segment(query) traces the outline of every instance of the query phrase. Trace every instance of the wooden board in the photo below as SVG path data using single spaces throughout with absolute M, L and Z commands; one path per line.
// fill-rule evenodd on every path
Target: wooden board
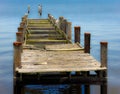
M 76 50 L 80 51 L 78 50 L 84 50 L 84 48 L 83 48 L 78 44 L 62 44 L 58 45 L 46 45 L 45 48 L 47 51 L 78 51 Z
M 104 70 L 107 68 L 105 67 L 99 67 L 102 65 L 97 61 L 90 55 L 86 53 L 84 53 L 80 51 L 48 51 L 32 50 L 24 50 L 22 54 L 22 66 L 21 68 L 17 68 L 16 71 L 18 71 L 20 73 L 34 73 L 51 72 L 65 72 L 80 71 L 78 72 L 83 71 L 91 71 L 100 70 Z

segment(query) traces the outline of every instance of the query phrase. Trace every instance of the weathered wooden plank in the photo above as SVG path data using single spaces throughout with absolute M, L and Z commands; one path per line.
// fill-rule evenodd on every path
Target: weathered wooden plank
M 25 50 L 27 51 L 24 50 L 23 54 L 22 52 L 22 67 L 20 70 L 19 68 L 16 70 L 22 73 L 41 72 L 63 72 L 67 71 L 66 72 L 76 71 L 80 72 L 78 71 L 90 71 L 94 70 L 92 71 L 99 70 L 104 70 L 107 68 L 105 67 L 100 67 L 100 63 L 96 61 L 93 57 L 86 53 L 86 54 L 82 52 L 81 53 L 78 51 L 71 51 L 73 52 L 65 51 L 58 51 L 60 52 L 52 51 L 53 52 L 49 51 L 42 51 L 36 50 L 30 51 L 32 50 Z
M 31 34 L 54 34 L 59 33 L 54 30 L 29 30 Z
M 53 27 L 53 25 L 49 24 L 28 24 L 28 27 Z
M 28 27 L 28 29 L 33 30 L 55 30 L 55 28 L 53 27 Z
M 47 66 L 44 65 L 44 68 L 42 64 L 42 68 L 40 65 L 33 66 L 31 65 L 27 66 L 23 65 L 22 68 L 16 68 L 16 71 L 19 73 L 44 73 L 49 72 L 47 73 L 52 72 L 70 72 L 77 71 L 75 72 L 89 71 L 105 70 L 107 68 L 105 67 L 102 68 L 98 67 L 90 67 L 88 68 L 87 66 L 87 68 L 83 66 L 84 67 L 79 67 L 81 68 L 70 66 L 72 67 L 68 69 L 68 67 L 64 68 L 66 67 L 60 66 L 54 66 L 56 65 L 52 66 L 50 64 L 48 69 Z
M 66 40 L 53 40 L 41 39 L 30 39 L 25 42 L 28 44 L 37 44 L 35 43 L 39 44 L 37 43 L 44 44 L 50 44 L 59 43 L 57 44 L 62 43 L 68 43 L 68 41 Z
M 84 50 L 84 49 L 76 44 L 61 44 L 59 45 L 46 45 L 45 48 L 47 51 L 73 51 L 80 50 Z

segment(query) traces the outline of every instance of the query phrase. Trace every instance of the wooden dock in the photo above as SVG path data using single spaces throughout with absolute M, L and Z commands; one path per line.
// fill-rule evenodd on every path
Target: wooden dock
M 23 94 L 24 90 L 23 89 L 25 85 L 42 84 L 78 84 L 75 86 L 80 88 L 77 90 L 81 92 L 71 93 L 70 92 L 67 94 L 82 94 L 80 89 L 81 85 L 84 85 L 85 89 L 85 94 L 90 94 L 90 85 L 100 85 L 101 89 L 101 94 L 107 94 L 107 42 L 100 42 L 101 52 L 101 62 L 98 62 L 94 57 L 90 55 L 90 42 L 91 34 L 87 32 L 84 35 L 84 47 L 81 46 L 80 42 L 80 26 L 75 26 L 74 29 L 75 36 L 75 40 L 74 44 L 71 40 L 71 33 L 72 31 L 71 26 L 71 22 L 68 22 L 64 17 L 60 17 L 56 20 L 54 17 L 49 14 L 47 19 L 30 19 L 26 16 L 22 17 L 22 20 L 18 29 L 18 31 L 16 34 L 16 42 L 13 43 L 14 47 L 14 94 Z

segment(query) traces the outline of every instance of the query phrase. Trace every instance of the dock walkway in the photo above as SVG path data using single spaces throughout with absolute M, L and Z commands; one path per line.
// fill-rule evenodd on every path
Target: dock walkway
M 101 42 L 101 53 L 102 51 L 101 58 L 101 63 L 97 61 L 94 57 L 90 55 L 90 33 L 85 33 L 85 47 L 82 47 L 80 43 L 80 27 L 75 27 L 75 43 L 71 43 L 71 23 L 66 20 L 62 17 L 59 18 L 59 22 L 55 22 L 57 21 L 49 14 L 47 19 L 30 19 L 25 16 L 23 18 L 17 33 L 16 34 L 17 38 L 17 42 L 14 42 L 14 75 L 15 87 L 19 86 L 18 85 L 17 83 L 22 83 L 23 87 L 24 85 L 33 84 L 76 84 L 76 83 L 88 85 L 93 84 L 98 84 L 102 85 L 101 90 L 102 94 L 107 94 L 106 86 L 107 78 L 106 80 L 107 74 L 107 61 L 106 56 L 107 58 L 106 51 L 107 43 L 105 42 Z M 89 72 L 93 71 L 97 74 L 92 74 Z M 18 94 L 17 88 L 15 92 L 15 94 Z M 75 75 L 70 73 L 75 72 Z M 91 94 L 89 93 L 91 92 L 87 93 L 85 94 Z

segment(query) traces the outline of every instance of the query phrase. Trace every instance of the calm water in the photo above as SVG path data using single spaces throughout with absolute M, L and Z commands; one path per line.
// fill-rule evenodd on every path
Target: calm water
M 108 90 L 109 94 L 120 94 L 120 88 L 119 90 L 120 84 L 120 79 L 119 81 L 120 75 L 120 57 L 119 59 L 120 53 L 120 48 L 119 50 L 120 44 L 120 11 L 119 13 L 120 7 L 120 1 L 118 0 L 64 0 L 66 1 L 59 0 L 61 1 L 55 0 L 43 0 L 45 1 L 39 0 L 41 1 L 35 0 L 3 0 L 5 1 L 0 1 L 0 94 L 13 94 L 12 86 L 13 82 L 12 78 L 13 56 L 13 47 L 12 45 L 16 38 L 15 36 L 15 32 L 17 32 L 17 27 L 18 27 L 21 20 L 21 18 L 25 13 L 27 10 L 27 5 L 30 4 L 31 8 L 31 13 L 30 17 L 35 17 L 33 18 L 39 17 L 37 13 L 37 5 L 42 3 L 43 7 L 43 17 L 47 19 L 47 14 L 50 13 L 57 18 L 60 16 L 63 16 L 72 22 L 72 27 L 80 25 L 82 30 L 82 35 L 86 32 L 90 32 L 92 35 L 92 46 L 91 53 L 98 61 L 99 59 L 99 48 L 100 50 L 99 43 L 101 41 L 108 41 L 109 43 L 108 68 L 108 86 L 109 86 Z M 28 92 L 33 89 L 37 90 L 42 88 L 43 92 L 47 94 L 55 94 L 59 94 L 58 91 L 64 90 L 61 88 L 68 88 L 67 84 L 64 86 L 43 86 L 45 87 L 39 86 L 30 86 L 26 87 L 29 88 Z M 92 94 L 99 94 L 97 90 L 98 89 L 100 89 L 97 87 L 92 88 Z M 47 89 L 45 88 L 50 88 L 52 89 Z M 34 93 L 37 94 L 41 94 L 39 93 Z M 83 36 L 82 39 L 83 41 Z

